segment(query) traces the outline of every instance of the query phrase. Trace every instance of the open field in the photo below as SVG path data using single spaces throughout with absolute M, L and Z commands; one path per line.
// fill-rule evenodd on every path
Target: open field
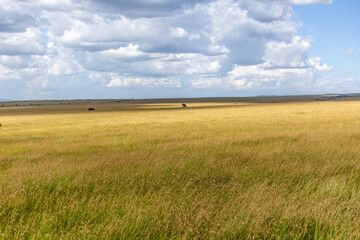
M 187 103 L 188 108 L 182 109 L 179 103 L 103 102 L 94 103 L 33 105 L 15 107 L 9 104 L 0 108 L 0 214 L 0 239 L 249 239 L 360 239 L 360 201 L 360 101 L 320 101 L 269 103 L 231 102 L 203 103 Z M 86 111 L 91 104 L 95 107 L 95 111 Z

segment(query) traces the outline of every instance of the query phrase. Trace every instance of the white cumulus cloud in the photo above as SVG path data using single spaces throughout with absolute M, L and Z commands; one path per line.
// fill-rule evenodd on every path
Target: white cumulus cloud
M 12 90 L 0 90 L 0 95 L 11 91 L 20 98 L 49 96 L 58 97 L 69 94 L 75 98 L 82 88 L 84 95 L 88 92 L 105 94 L 114 89 L 141 87 L 202 88 L 223 89 L 254 89 L 279 88 L 294 84 L 314 82 L 319 73 L 328 71 L 332 68 L 323 62 L 320 57 L 310 57 L 312 38 L 297 35 L 298 25 L 294 19 L 295 15 L 292 7 L 296 4 L 330 4 L 332 0 L 278 0 L 274 1 L 254 0 L 128 0 L 121 1 L 101 0 L 30 0 L 26 1 L 14 0 L 3 0 L 0 9 L 0 80 L 13 88 Z M 345 52 L 356 51 L 352 49 Z

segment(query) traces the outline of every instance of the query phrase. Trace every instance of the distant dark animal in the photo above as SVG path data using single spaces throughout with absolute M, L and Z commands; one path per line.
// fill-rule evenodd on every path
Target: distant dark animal
M 92 108 L 88 108 L 88 111 L 94 111 L 96 109 Z
M 186 108 L 187 106 L 184 102 L 182 105 L 183 108 Z

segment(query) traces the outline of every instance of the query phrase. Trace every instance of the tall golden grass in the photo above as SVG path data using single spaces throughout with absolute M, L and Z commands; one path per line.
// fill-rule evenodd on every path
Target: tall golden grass
M 0 239 L 315 239 L 360 239 L 360 102 L 313 102 L 309 103 L 254 104 L 222 104 L 218 103 L 198 104 L 187 103 L 188 108 L 182 109 L 180 104 L 136 105 L 96 105 L 96 111 L 88 112 L 84 106 L 66 106 L 11 108 L 0 108 L 0 225 Z

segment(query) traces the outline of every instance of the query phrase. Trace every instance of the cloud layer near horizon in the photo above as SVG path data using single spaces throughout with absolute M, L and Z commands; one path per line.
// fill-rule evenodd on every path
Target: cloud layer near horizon
M 263 0 L 130 0 L 118 1 L 104 0 L 30 0 L 26 1 L 4 0 L 0 8 L 0 81 L 2 85 L 17 91 L 13 93 L 18 98 L 33 98 L 76 97 L 80 88 L 84 97 L 89 90 L 89 97 L 106 97 L 107 90 L 114 88 L 119 89 L 149 87 L 196 89 L 247 90 L 263 92 L 267 89 L 288 88 L 299 89 L 314 86 L 322 86 L 323 81 L 317 73 L 329 71 L 331 67 L 324 63 L 320 57 L 309 58 L 312 38 L 297 36 L 298 25 L 292 8 L 293 4 L 331 3 L 331 0 L 276 0 L 271 2 Z M 74 91 L 68 95 L 60 95 L 66 91 Z M 4 94 L 6 90 L 2 89 L 0 93 Z

